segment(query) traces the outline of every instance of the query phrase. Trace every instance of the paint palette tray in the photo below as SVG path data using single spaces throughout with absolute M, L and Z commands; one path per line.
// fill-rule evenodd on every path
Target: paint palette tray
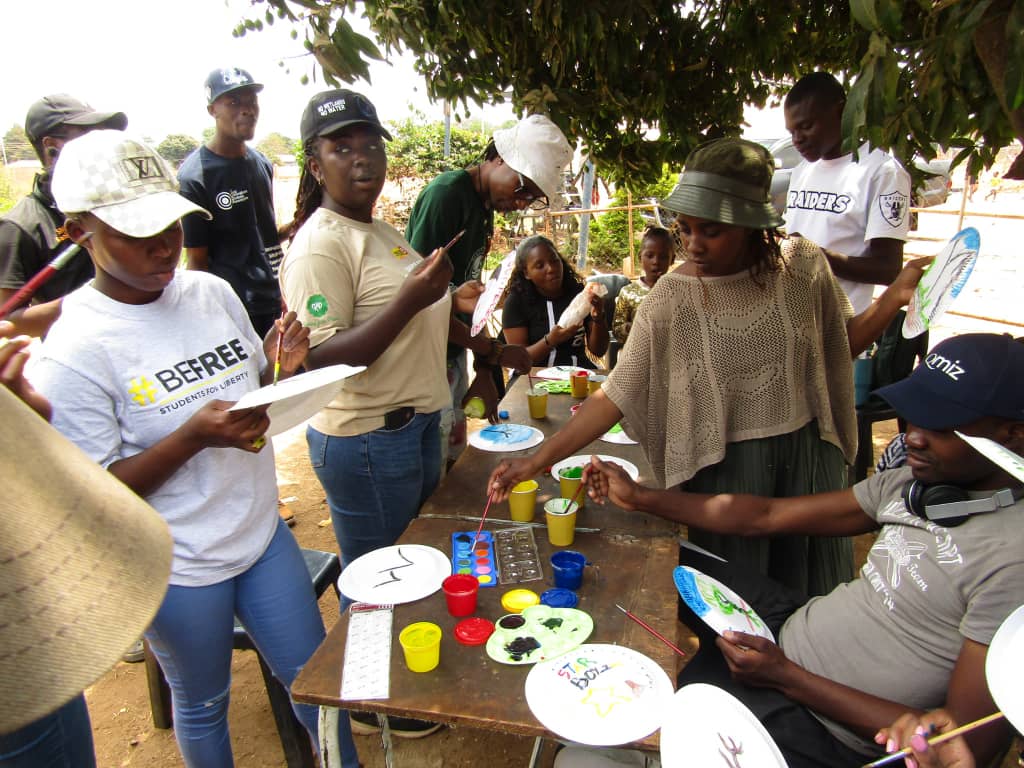
M 533 528 L 525 527 L 494 531 L 495 544 L 498 560 L 498 570 L 501 584 L 512 584 L 539 580 L 544 578 L 538 554 Z
M 481 587 L 496 587 L 499 582 L 499 572 L 495 557 L 494 536 L 490 531 L 481 531 L 474 545 L 475 530 L 468 532 L 457 532 L 452 534 L 452 553 L 453 573 L 471 575 L 477 579 Z

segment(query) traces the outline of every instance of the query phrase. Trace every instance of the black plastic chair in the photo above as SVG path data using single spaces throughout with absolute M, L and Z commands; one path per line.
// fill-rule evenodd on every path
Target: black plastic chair
M 878 348 L 873 358 L 872 375 L 872 391 L 907 377 L 914 368 L 919 360 L 923 360 L 928 350 L 928 331 L 910 340 L 902 337 L 902 329 L 907 313 L 901 309 L 877 342 Z M 886 401 L 873 393 L 866 402 L 857 408 L 858 449 L 852 473 L 851 483 L 865 479 L 870 468 L 874 462 L 873 425 L 877 422 L 897 419 L 900 433 L 906 430 L 906 424 Z
M 273 674 L 263 658 L 256 649 L 250 636 L 235 618 L 233 649 L 256 651 L 267 692 L 288 768 L 315 768 L 316 762 L 308 734 L 296 717 L 292 709 L 288 690 Z M 173 726 L 170 688 L 156 658 L 146 642 L 145 647 L 145 661 L 152 719 L 156 728 L 167 729 Z M 341 573 L 340 560 L 336 554 L 303 548 L 302 553 L 318 599 L 332 584 L 339 596 L 337 581 Z

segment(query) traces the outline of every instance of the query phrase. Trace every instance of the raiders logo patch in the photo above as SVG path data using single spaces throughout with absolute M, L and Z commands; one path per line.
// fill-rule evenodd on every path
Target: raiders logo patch
M 900 192 L 895 192 L 887 194 L 880 195 L 878 199 L 879 208 L 882 216 L 891 226 L 896 227 L 901 226 L 907 214 L 909 200 L 908 196 Z

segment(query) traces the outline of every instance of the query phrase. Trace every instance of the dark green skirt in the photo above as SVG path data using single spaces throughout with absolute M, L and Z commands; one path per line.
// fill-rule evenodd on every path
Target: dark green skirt
M 779 436 L 727 444 L 725 458 L 715 465 L 702 469 L 690 480 L 680 486 L 682 490 L 700 493 L 742 493 L 774 497 L 790 497 L 843 489 L 847 484 L 847 466 L 840 448 L 820 439 L 817 423 L 813 421 L 794 432 Z M 853 578 L 853 550 L 851 538 L 843 537 L 813 537 L 803 536 L 747 537 L 715 534 L 690 527 L 687 534 L 690 541 L 734 563 L 743 565 L 810 596 L 824 594 Z

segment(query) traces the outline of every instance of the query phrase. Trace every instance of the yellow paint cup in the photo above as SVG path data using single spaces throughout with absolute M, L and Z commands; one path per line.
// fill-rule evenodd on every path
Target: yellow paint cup
M 589 374 L 584 371 L 578 371 L 570 376 L 571 392 L 572 396 L 577 399 L 586 398 L 588 394 Z
M 542 419 L 546 418 L 548 395 L 547 391 L 539 389 L 532 389 L 527 392 L 528 405 L 530 417 L 534 419 Z
M 510 519 L 518 522 L 531 522 L 534 518 L 535 506 L 538 487 L 538 483 L 531 479 L 519 483 L 513 487 L 509 499 Z
M 607 380 L 607 376 L 598 374 L 590 374 L 588 381 L 588 390 L 589 394 L 593 394 L 601 389 L 602 384 Z
M 410 671 L 422 673 L 431 671 L 437 667 L 439 663 L 440 647 L 442 632 L 439 626 L 430 622 L 417 622 L 404 627 L 399 636 L 400 643 L 403 649 L 407 667 Z
M 585 494 L 581 494 L 577 500 L 577 496 L 582 480 L 582 467 L 568 467 L 559 472 L 560 495 L 565 499 L 576 500 L 578 508 L 582 508 Z
M 545 512 L 549 542 L 554 546 L 564 547 L 572 545 L 574 540 L 575 526 L 577 511 L 577 505 L 566 498 L 550 499 L 545 505 Z

